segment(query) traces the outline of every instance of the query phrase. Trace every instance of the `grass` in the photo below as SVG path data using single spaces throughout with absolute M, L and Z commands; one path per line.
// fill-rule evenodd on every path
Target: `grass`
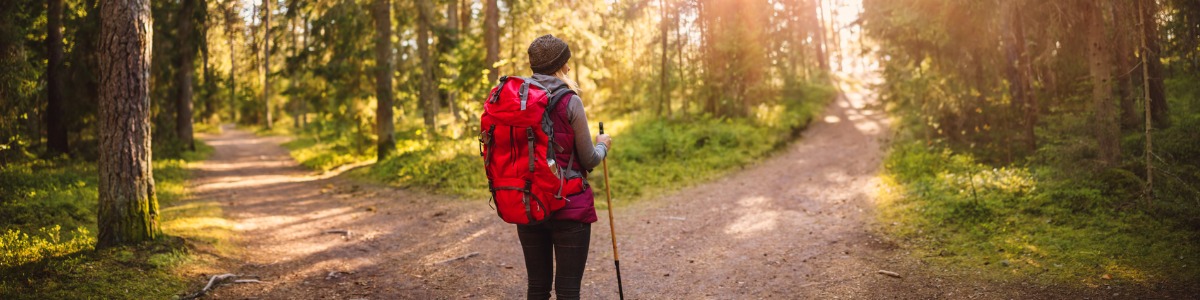
M 1143 285 L 1174 281 L 1195 282 L 1200 278 L 1198 236 L 1175 220 L 1127 207 L 1138 198 L 1123 198 L 1124 194 L 1111 188 L 1123 177 L 1118 170 L 1105 171 L 1093 180 L 1066 179 L 1050 167 L 994 167 L 979 163 L 973 156 L 918 142 L 896 144 L 885 162 L 885 192 L 878 198 L 882 230 L 899 238 L 901 242 L 914 251 L 913 255 L 945 267 L 987 271 L 982 273 L 989 277 L 1034 279 L 1050 283 L 1066 283 L 1098 286 L 1105 282 L 1122 282 Z
M 375 158 L 376 154 L 373 142 L 360 137 L 356 138 L 353 134 L 345 134 L 353 130 L 345 128 L 346 124 L 338 124 L 331 122 L 314 122 L 304 129 L 299 129 L 294 126 L 291 118 L 283 118 L 270 129 L 260 125 L 238 125 L 242 129 L 250 131 L 260 136 L 289 136 L 293 138 L 282 145 L 288 150 L 291 157 L 305 167 L 322 172 L 329 171 L 342 166 L 368 161 Z
M 153 165 L 157 194 L 161 209 L 159 221 L 165 236 L 157 240 L 137 245 L 94 250 L 96 227 L 97 177 L 95 163 L 70 159 L 34 160 L 0 167 L 0 196 L 1 231 L 0 243 L 0 299 L 161 299 L 175 297 L 187 288 L 179 272 L 201 262 L 191 250 L 199 248 L 222 248 L 233 227 L 223 219 L 218 204 L 209 202 L 180 202 L 187 194 L 188 164 L 204 159 L 213 149 L 198 141 L 196 152 L 184 152 L 177 158 L 156 158 Z
M 328 171 L 343 165 L 347 165 L 372 159 L 375 155 L 373 146 L 370 151 L 356 151 L 347 146 L 347 142 L 339 140 L 336 136 L 322 140 L 313 135 L 300 135 L 283 145 L 293 158 L 302 165 L 311 169 L 323 171 Z
M 703 116 L 689 119 L 666 120 L 661 118 L 635 117 L 608 122 L 607 133 L 613 135 L 615 148 L 609 159 L 609 168 L 614 193 L 626 200 L 634 200 L 656 192 L 669 191 L 716 177 L 733 168 L 751 163 L 790 142 L 824 107 L 835 95 L 831 86 L 802 86 L 787 95 L 800 95 L 777 104 L 757 106 L 749 117 L 720 119 Z M 355 173 L 370 179 L 410 188 L 418 188 L 475 199 L 488 196 L 477 141 L 466 139 L 429 142 L 421 139 L 414 133 L 402 133 L 396 154 L 366 170 Z M 293 150 L 293 157 L 320 157 L 307 153 L 331 149 L 314 145 Z M 603 189 L 599 165 L 594 171 L 592 185 Z M 599 128 L 592 128 L 594 134 Z

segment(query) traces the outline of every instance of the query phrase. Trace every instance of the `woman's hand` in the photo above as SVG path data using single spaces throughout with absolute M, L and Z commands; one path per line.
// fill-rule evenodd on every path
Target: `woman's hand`
M 611 150 L 612 148 L 612 139 L 609 135 L 605 134 L 601 134 L 596 137 L 596 143 L 601 143 L 605 144 L 606 148 L 606 149 Z

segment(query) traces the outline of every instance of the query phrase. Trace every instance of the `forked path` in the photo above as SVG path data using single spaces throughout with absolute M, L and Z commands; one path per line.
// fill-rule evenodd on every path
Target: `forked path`
M 889 122 L 861 92 L 849 91 L 834 101 L 797 142 L 768 158 L 718 179 L 615 210 L 626 296 L 632 299 L 774 298 L 1010 298 L 1026 298 L 1048 292 L 1042 289 L 1014 288 L 931 276 L 894 246 L 870 231 L 873 202 Z M 229 128 L 222 134 L 203 138 L 217 149 L 211 159 L 200 166 L 191 185 L 196 198 L 219 201 L 236 225 L 236 253 L 220 260 L 225 272 L 260 276 L 264 283 L 223 286 L 208 296 L 219 299 L 374 299 L 523 298 L 525 270 L 514 226 L 500 222 L 485 199 L 460 199 L 361 183 L 335 176 L 315 176 L 295 163 L 279 145 L 283 138 L 258 136 Z M 615 300 L 617 290 L 606 213 L 601 211 L 600 221 L 594 224 L 583 297 Z M 882 268 L 902 273 L 904 278 L 893 278 L 876 273 Z M 195 276 L 195 286 L 203 285 L 201 276 Z

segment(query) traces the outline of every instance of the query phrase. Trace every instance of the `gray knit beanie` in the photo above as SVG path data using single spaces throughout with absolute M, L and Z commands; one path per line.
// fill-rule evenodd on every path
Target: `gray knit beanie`
M 529 61 L 531 69 L 536 73 L 541 74 L 551 75 L 563 67 L 571 56 L 571 52 L 567 44 L 563 41 L 549 34 L 537 38 L 531 44 L 528 49 Z

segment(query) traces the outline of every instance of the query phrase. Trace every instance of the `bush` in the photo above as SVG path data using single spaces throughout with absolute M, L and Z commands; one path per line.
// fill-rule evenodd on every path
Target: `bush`
M 376 164 L 370 171 L 372 178 L 406 187 L 413 187 L 429 189 L 434 191 L 474 197 L 483 197 L 487 195 L 487 184 L 486 177 L 483 173 L 483 163 L 478 153 L 478 142 L 469 140 L 454 140 L 430 142 L 406 140 L 398 143 L 397 153 L 385 160 Z

